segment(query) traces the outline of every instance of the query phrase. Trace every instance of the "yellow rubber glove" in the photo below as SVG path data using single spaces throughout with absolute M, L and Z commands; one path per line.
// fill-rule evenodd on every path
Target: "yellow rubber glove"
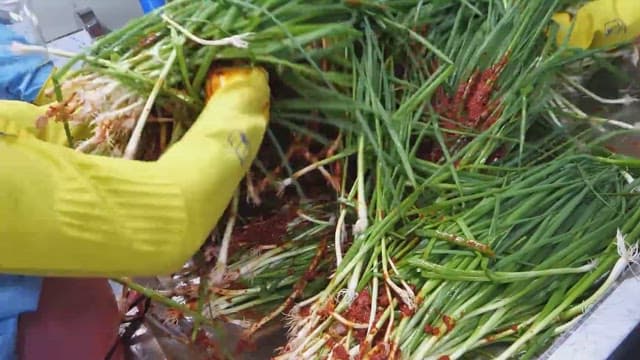
M 570 31 L 568 46 L 585 49 L 611 46 L 631 40 L 640 36 L 640 0 L 596 0 L 588 3 L 579 9 L 574 19 L 567 13 L 558 13 L 552 18 L 559 26 L 559 30 L 556 41 L 561 45 L 565 42 Z M 570 28 L 574 22 L 573 29 Z
M 39 127 L 37 119 L 49 109 L 49 105 L 35 106 L 26 102 L 11 100 L 2 100 L 0 103 L 0 131 L 8 135 L 14 135 L 21 133 L 34 136 L 39 139 L 51 143 L 61 145 L 67 145 L 68 141 L 62 124 L 53 122 L 47 122 Z M 91 132 L 87 125 L 73 127 L 71 131 L 72 138 L 81 139 L 90 136 Z
M 140 276 L 170 273 L 179 269 L 196 252 L 222 215 L 236 188 L 257 153 L 268 122 L 270 94 L 266 72 L 261 69 L 233 68 L 218 71 L 212 75 L 215 89 L 205 108 L 191 129 L 156 162 L 141 162 L 82 154 L 68 148 L 43 141 L 33 135 L 30 125 L 44 109 L 31 105 L 0 102 L 0 235 L 0 273 L 48 276 Z M 17 105 L 12 112 L 3 110 Z

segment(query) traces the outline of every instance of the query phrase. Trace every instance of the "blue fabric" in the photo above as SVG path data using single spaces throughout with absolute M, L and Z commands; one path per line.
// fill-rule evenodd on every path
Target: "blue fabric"
M 165 5 L 165 0 L 139 0 L 141 6 L 143 11 L 145 14 L 150 12 L 164 5 Z
M 33 102 L 37 97 L 42 87 L 48 79 L 53 69 L 53 63 L 47 59 L 44 55 L 35 54 L 23 55 L 18 56 L 10 50 L 12 42 L 27 43 L 24 37 L 17 34 L 5 25 L 0 24 L 0 99 L 13 100 L 19 100 L 29 102 Z
M 11 42 L 27 43 L 24 38 L 16 34 L 6 26 L 0 23 L 0 99 L 9 100 L 19 100 L 29 102 L 34 101 L 53 70 L 53 64 L 42 55 L 17 56 L 10 51 Z M 19 315 L 25 312 L 37 310 L 42 282 L 41 278 L 7 275 L 0 274 L 0 360 L 12 360 L 16 359 L 15 348 Z
M 18 316 L 23 313 L 37 310 L 42 283 L 42 278 L 21 276 L 5 275 L 0 275 L 0 360 L 13 360 L 16 358 L 15 349 L 17 333 Z

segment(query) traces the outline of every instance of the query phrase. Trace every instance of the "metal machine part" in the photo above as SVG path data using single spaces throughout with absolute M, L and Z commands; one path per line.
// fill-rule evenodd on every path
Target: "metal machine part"
M 93 10 L 90 8 L 86 7 L 75 10 L 75 14 L 76 18 L 80 23 L 83 28 L 88 32 L 90 36 L 94 39 L 103 35 L 107 34 L 110 30 L 103 26 Z
M 77 13 L 84 15 L 86 8 L 94 14 L 88 18 L 95 17 L 105 32 L 122 26 L 132 19 L 144 15 L 138 0 L 111 0 L 107 1 L 101 0 L 29 0 L 33 6 L 33 10 L 38 17 L 46 42 L 62 38 L 70 34 L 76 33 L 89 27 L 93 28 L 90 20 L 81 21 Z

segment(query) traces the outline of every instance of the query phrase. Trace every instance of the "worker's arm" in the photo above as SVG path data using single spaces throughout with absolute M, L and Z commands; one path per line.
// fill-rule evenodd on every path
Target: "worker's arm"
M 17 101 L 34 102 L 48 78 L 53 67 L 52 63 L 42 56 L 34 54 L 18 57 L 10 51 L 11 44 L 15 42 L 26 42 L 24 38 L 12 31 L 6 25 L 0 24 L 0 99 L 13 100 L 8 108 L 0 108 L 0 113 L 7 117 L 13 117 L 12 110 L 27 117 L 34 117 L 40 110 L 26 103 L 22 103 Z M 17 333 L 17 326 L 20 314 L 35 310 L 39 304 L 42 279 L 35 277 L 6 275 L 2 274 L 0 261 L 0 359 L 11 359 L 15 357 L 14 347 Z M 27 131 L 33 125 L 13 123 L 10 130 L 17 130 L 18 127 Z M 0 119 L 0 129 L 7 129 L 11 126 Z M 39 134 L 44 137 L 50 136 L 48 129 L 44 129 Z M 0 242 L 8 241 L 3 236 Z M 0 189 L 1 193 L 5 189 Z
M 192 128 L 156 162 L 143 162 L 86 155 L 36 138 L 22 126 L 6 127 L 0 140 L 0 272 L 35 275 L 93 276 L 148 275 L 177 271 L 199 248 L 222 214 L 237 186 L 256 154 L 267 124 L 269 111 L 269 91 L 267 75 L 262 69 L 234 68 L 216 72 L 212 79 L 218 85 L 204 110 Z M 11 119 L 5 119 L 4 124 L 11 124 Z

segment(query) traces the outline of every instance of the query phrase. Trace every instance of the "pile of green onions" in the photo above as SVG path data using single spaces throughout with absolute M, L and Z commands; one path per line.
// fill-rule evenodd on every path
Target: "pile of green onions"
M 532 357 L 556 335 L 567 328 L 580 314 L 597 300 L 637 255 L 627 249 L 621 234 L 634 238 L 639 232 L 640 203 L 637 196 L 629 196 L 640 182 L 628 183 L 620 168 L 604 159 L 588 156 L 564 155 L 549 162 L 505 174 L 496 178 L 493 186 L 475 181 L 461 180 L 467 191 L 464 196 L 455 196 L 413 209 L 407 199 L 353 245 L 338 268 L 332 281 L 295 327 L 284 358 L 322 356 L 345 351 L 353 356 L 360 355 L 418 359 L 458 358 L 473 350 L 498 342 L 512 343 L 498 358 L 509 358 L 527 345 L 526 354 Z M 356 297 L 340 296 L 341 288 L 355 282 Z M 616 269 L 598 288 L 598 283 L 617 263 Z M 392 230 L 384 231 L 391 221 L 397 222 Z
M 456 359 L 502 342 L 497 358 L 534 357 L 558 334 L 567 329 L 588 306 L 594 303 L 638 254 L 623 241 L 637 236 L 638 201 L 634 191 L 639 181 L 630 180 L 625 171 L 637 166 L 637 161 L 624 161 L 614 164 L 605 158 L 581 155 L 594 140 L 567 134 L 565 128 L 555 129 L 557 118 L 578 121 L 586 117 L 557 108 L 558 93 L 566 66 L 594 56 L 594 52 L 578 52 L 557 46 L 545 34 L 551 15 L 561 7 L 557 0 L 500 5 L 475 2 L 477 6 L 459 5 L 428 6 L 400 19 L 377 15 L 364 20 L 363 54 L 353 54 L 355 74 L 354 100 L 363 106 L 352 113 L 361 128 L 345 137 L 346 148 L 358 147 L 356 178 L 342 195 L 349 213 L 355 218 L 353 239 L 326 288 L 310 303 L 294 309 L 297 321 L 290 330 L 291 337 L 278 358 L 357 358 Z M 449 107 L 460 105 L 460 111 L 470 111 L 471 105 L 455 100 L 460 93 L 470 101 L 487 83 L 472 82 L 500 64 L 483 104 L 490 111 L 485 119 L 496 117 L 486 128 L 474 128 L 438 108 L 438 89 L 444 87 L 450 98 Z M 433 34 L 420 40 L 431 45 L 424 61 L 401 39 L 386 43 L 376 26 L 397 24 L 406 18 L 424 20 Z M 439 158 L 425 159 L 419 148 L 426 143 L 443 151 Z M 442 12 L 458 14 L 449 27 L 431 22 Z

